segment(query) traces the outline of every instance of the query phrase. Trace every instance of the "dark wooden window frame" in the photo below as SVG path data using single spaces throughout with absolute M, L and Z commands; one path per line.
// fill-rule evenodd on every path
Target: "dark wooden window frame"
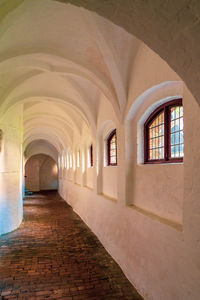
M 93 144 L 91 144 L 90 149 L 90 166 L 93 167 Z
M 170 120 L 170 109 L 175 106 L 182 106 L 182 99 L 177 99 L 167 102 L 160 106 L 149 116 L 144 125 L 144 163 L 147 164 L 153 164 L 170 163 L 174 163 L 183 162 L 183 157 L 171 158 L 171 151 L 170 130 L 170 125 L 171 127 Z M 149 157 L 149 144 L 148 146 L 149 140 L 149 127 L 150 125 L 154 120 L 163 110 L 164 114 L 164 159 L 160 159 L 150 160 Z
M 117 164 L 117 136 L 116 129 L 114 129 L 110 134 L 108 138 L 107 139 L 107 165 L 110 166 L 116 166 Z M 116 135 L 116 163 L 111 163 L 111 141 L 114 135 Z

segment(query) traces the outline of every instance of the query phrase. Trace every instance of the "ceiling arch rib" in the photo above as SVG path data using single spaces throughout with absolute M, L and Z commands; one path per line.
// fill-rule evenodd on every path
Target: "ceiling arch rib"
M 27 121 L 24 125 L 24 135 L 25 135 L 34 129 L 40 129 L 40 130 L 42 134 L 42 130 L 47 128 L 52 132 L 56 133 L 56 136 L 60 138 L 63 142 L 63 144 L 72 144 L 73 140 L 73 135 L 71 134 L 70 136 L 70 128 L 62 126 L 63 125 L 62 123 L 57 121 L 53 121 L 53 119 L 46 119 L 42 121 L 42 118 L 35 118 L 35 119 Z
M 55 111 L 55 114 L 43 111 L 41 105 L 37 105 L 36 109 L 33 112 L 30 108 L 28 112 L 27 113 L 27 109 L 25 112 L 23 121 L 25 127 L 27 123 L 37 119 L 39 121 L 42 123 L 45 121 L 49 122 L 50 124 L 54 124 L 54 122 L 60 123 L 62 127 L 68 127 L 69 130 L 74 131 L 74 133 L 80 136 L 81 134 L 81 124 L 77 124 L 77 123 L 71 116 L 70 118 L 70 114 L 66 114 L 60 115 L 59 116 L 58 111 Z M 41 113 L 37 113 L 37 109 L 41 109 L 40 112 Z M 52 106 L 51 106 L 52 108 L 54 107 Z
M 9 72 L 17 69 L 21 70 L 22 68 L 27 69 L 27 77 L 25 72 L 21 79 L 19 78 L 15 79 L 13 85 L 9 86 L 3 96 L 1 101 L 2 105 L 12 92 L 19 86 L 23 84 L 30 79 L 44 74 L 48 75 L 50 73 L 61 77 L 66 79 L 65 75 L 69 77 L 75 77 L 80 80 L 87 80 L 91 85 L 91 87 L 95 87 L 99 92 L 104 94 L 112 104 L 113 108 L 119 117 L 119 109 L 116 104 L 116 96 L 114 91 L 112 87 L 103 79 L 98 77 L 95 73 L 84 67 L 66 59 L 44 53 L 36 53 L 32 54 L 20 55 L 16 57 L 12 57 L 0 62 L 0 75 L 6 73 L 9 69 Z
M 59 138 L 60 136 L 64 144 L 65 138 L 69 144 L 73 142 L 74 131 L 69 127 L 65 126 L 63 126 L 64 124 L 62 122 L 48 118 L 46 119 L 39 118 L 35 118 L 27 121 L 24 124 L 24 133 L 25 133 L 29 130 L 36 128 L 41 128 L 41 132 L 42 132 L 42 128 L 47 128 L 47 126 L 50 130 L 54 130 Z
M 61 118 L 63 117 L 63 118 L 67 117 L 67 120 L 71 120 L 72 121 L 77 122 L 78 119 L 82 120 L 86 125 L 87 126 L 91 126 L 90 121 L 91 120 L 88 120 L 86 115 L 75 105 L 71 103 L 61 99 L 42 95 L 38 96 L 30 97 L 23 99 L 19 99 L 19 103 L 23 103 L 27 114 L 32 113 L 30 112 L 35 111 L 35 113 L 38 113 L 38 105 L 39 107 L 39 111 L 42 112 L 46 112 L 51 115 L 53 116 L 57 116 Z M 29 108 L 31 104 L 31 108 L 33 107 L 33 109 L 30 109 Z
M 46 114 L 47 110 L 47 107 L 51 108 L 50 112 L 49 113 L 53 111 L 55 116 L 57 110 L 57 115 L 63 115 L 63 118 L 71 119 L 71 123 L 72 121 L 72 117 L 75 121 L 73 121 L 73 122 L 76 128 L 78 123 L 79 125 L 79 130 L 80 132 L 82 126 L 82 122 L 83 122 L 88 126 L 90 125 L 94 130 L 95 128 L 95 121 L 93 117 L 91 112 L 87 110 L 87 104 L 82 101 L 82 107 L 79 106 L 74 103 L 73 98 L 70 102 L 69 98 L 62 99 L 57 97 L 52 97 L 51 98 L 49 94 L 37 94 L 35 90 L 33 89 L 33 93 L 32 92 L 29 96 L 29 94 L 24 95 L 20 99 L 21 95 L 15 98 L 11 97 L 12 101 L 9 105 L 10 106 L 15 104 L 16 105 L 22 103 L 28 103 L 34 101 L 41 103 L 47 104 L 47 106 L 43 109 Z M 4 105 L 4 111 L 2 107 L 4 114 L 8 108 L 8 104 L 6 108 Z M 37 108 L 36 105 L 38 104 L 35 104 L 35 108 Z M 33 94 L 34 93 L 35 94 L 33 97 Z M 76 121 L 77 123 L 75 124 L 75 122 Z M 78 121 L 81 120 L 83 121 Z
M 63 133 L 52 127 L 46 126 L 39 126 L 32 128 L 33 127 L 27 128 L 26 127 L 26 131 L 24 133 L 24 149 L 30 141 L 32 141 L 36 139 L 43 139 L 54 145 L 54 146 L 60 154 L 61 152 L 62 154 L 62 150 L 66 148 L 69 144 L 71 147 L 71 141 L 67 139 L 66 135 L 63 134 Z
M 0 61 L 0 73 L 6 73 L 8 70 L 12 72 L 17 69 L 21 69 L 26 67 L 28 70 L 32 69 L 37 70 L 43 72 L 52 72 L 63 75 L 64 74 L 73 74 L 86 79 L 98 87 L 101 91 L 107 95 L 109 95 L 108 99 L 115 98 L 114 91 L 112 87 L 106 82 L 104 78 L 100 78 L 99 76 L 89 69 L 75 62 L 63 57 L 57 56 L 48 52 L 38 52 L 22 54 L 17 56 L 12 56 Z
M 35 133 L 35 134 L 30 135 L 32 136 L 27 136 L 24 140 L 23 146 L 23 150 L 25 150 L 28 145 L 33 142 L 37 140 L 43 140 L 49 143 L 54 146 L 58 153 L 62 153 L 62 146 L 51 136 L 47 134 L 39 134 Z
M 39 114 L 41 115 L 37 116 L 35 115 L 28 118 L 23 122 L 25 130 L 28 127 L 34 126 L 38 123 L 42 125 L 47 125 L 51 127 L 59 128 L 63 128 L 63 130 L 67 130 L 68 139 L 72 139 L 73 134 L 75 134 L 80 137 L 80 133 L 77 128 L 74 128 L 74 126 L 65 121 L 64 122 L 58 118 L 47 117 L 46 115 Z
M 42 92 L 43 86 L 41 89 L 42 82 L 42 78 L 47 87 L 47 83 L 49 76 L 46 78 L 46 74 L 41 74 L 33 76 L 25 80 L 19 85 L 13 89 L 4 101 L 2 100 L 1 113 L 5 113 L 9 106 L 13 105 L 13 104 L 22 100 L 21 96 L 24 100 L 28 98 L 38 97 L 39 100 L 48 98 L 52 100 L 58 100 L 59 98 L 63 100 L 63 102 L 69 103 L 70 102 L 73 104 L 75 109 L 80 108 L 79 111 L 80 116 L 84 116 L 84 120 L 88 123 L 88 119 L 90 124 L 95 132 L 96 122 L 95 118 L 96 112 L 94 115 L 95 100 L 93 106 L 92 110 L 91 104 L 87 100 L 87 95 L 84 99 L 84 92 L 80 85 L 79 88 L 76 83 L 71 80 L 66 81 L 66 78 L 63 77 L 62 79 L 64 87 L 63 91 L 59 87 L 58 83 L 56 90 L 54 87 L 50 90 L 46 89 Z M 69 89 L 71 92 L 71 100 L 68 95 L 66 96 Z M 60 83 L 60 76 L 59 78 L 53 73 L 53 78 L 55 78 L 54 75 Z M 81 109 L 83 113 L 80 114 Z M 52 73 L 50 76 L 52 79 Z M 65 88 L 68 87 L 68 90 Z M 41 93 L 45 93 L 46 94 L 41 94 Z
M 175 0 L 174 4 L 168 8 L 165 0 L 157 1 L 152 5 L 152 1 L 148 0 L 145 5 L 139 1 L 129 1 L 115 0 L 114 3 L 115 10 L 113 14 L 113 1 L 95 1 L 91 0 L 85 1 L 76 0 L 36 1 L 28 1 L 16 0 L 14 5 L 13 0 L 5 0 L 1 5 L 1 13 L 0 18 L 2 25 L 1 35 L 8 33 L 8 25 L 14 24 L 13 16 L 17 18 L 20 14 L 21 10 L 25 12 L 29 8 L 34 8 L 33 2 L 37 6 L 42 2 L 45 8 L 54 5 L 54 13 L 56 7 L 64 12 L 70 7 L 77 6 L 77 10 L 84 7 L 92 12 L 97 12 L 96 18 L 104 17 L 107 25 L 112 24 L 112 26 L 118 25 L 136 36 L 162 57 L 180 76 L 188 86 L 197 100 L 199 99 L 200 89 L 197 78 L 200 75 L 197 61 L 199 61 L 199 40 L 196 33 L 196 26 L 198 25 L 196 21 L 199 17 L 198 1 L 183 1 Z M 184 12 L 185 18 L 180 18 L 180 12 Z M 11 52 L 10 51 L 4 51 L 4 55 Z M 191 74 L 195 74 L 196 81 Z M 60 2 L 57 7 L 56 1 Z M 74 4 L 69 6 L 69 3 Z M 12 40 L 9 35 L 9 40 Z M 193 45 L 191 48 L 191 41 Z
M 53 120 L 57 120 L 58 122 L 62 122 L 62 126 L 65 124 L 69 126 L 69 129 L 73 130 L 74 133 L 80 135 L 82 131 L 83 125 L 91 129 L 94 134 L 96 129 L 95 124 L 89 121 L 86 117 L 76 106 L 59 99 L 49 98 L 45 100 L 42 99 L 46 97 L 32 97 L 17 103 L 24 103 L 24 121 L 30 120 L 33 116 L 42 117 L 41 122 L 47 117 L 50 120 L 51 117 L 51 125 L 53 122 Z M 38 115 L 38 111 L 40 112 Z
M 44 154 L 48 155 L 55 160 L 56 163 L 58 160 L 58 152 L 56 148 L 50 143 L 44 140 L 39 140 L 39 139 L 31 142 L 27 145 L 24 152 L 24 156 L 26 161 L 31 157 L 34 155 L 40 154 Z
M 41 73 L 36 75 L 35 75 L 28 78 L 12 89 L 5 99 L 2 98 L 1 109 L 4 110 L 10 105 L 14 105 L 16 97 L 23 97 L 24 98 L 37 95 L 37 94 L 45 94 L 47 98 L 48 96 L 63 99 L 67 102 L 67 100 L 71 99 L 71 102 L 76 104 L 76 106 L 88 108 L 86 109 L 90 111 L 90 108 L 81 96 L 71 84 L 66 78 L 61 77 L 54 73 Z
M 97 122 L 98 108 L 99 105 L 98 100 L 100 97 L 99 91 L 95 88 L 86 80 L 78 80 L 80 79 L 73 76 L 68 77 L 70 78 L 66 78 L 69 75 L 64 75 L 66 76 L 63 76 L 68 82 L 73 89 L 75 91 L 76 91 L 77 98 L 83 100 L 84 105 L 85 109 L 88 111 L 87 115 L 91 117 L 88 119 L 93 119 L 95 123 Z M 81 104 L 79 104 L 77 103 L 78 108 L 80 105 Z M 83 105 L 83 104 L 81 105 L 82 107 Z
M 89 12 L 85 10 L 82 10 L 82 13 L 86 21 L 87 25 L 92 37 L 95 41 L 100 51 L 101 52 L 109 71 L 112 81 L 113 86 L 116 94 L 117 102 L 117 103 L 122 114 L 123 114 L 125 108 L 126 102 L 126 94 L 125 87 L 123 83 L 123 81 L 120 70 L 119 70 L 116 59 L 112 50 L 109 46 L 103 35 L 103 34 L 95 21 L 93 17 L 88 18 Z
M 108 82 L 106 82 L 104 78 L 101 78 L 92 71 L 84 66 L 80 65 L 75 62 L 63 57 L 57 56 L 48 52 L 40 52 L 28 53 L 16 56 L 12 56 L 0 62 L 0 73 L 6 73 L 9 69 L 9 71 L 13 71 L 19 68 L 20 69 L 24 68 L 24 66 L 29 70 L 36 70 L 42 72 L 53 72 L 59 75 L 72 74 L 76 75 L 78 77 L 86 79 L 97 87 L 98 87 L 101 92 L 105 94 L 105 95 L 114 105 L 114 99 L 116 98 L 115 93 L 112 86 L 110 86 Z
M 0 70 L 0 78 L 2 81 L 2 87 L 0 90 L 1 101 L 0 105 L 2 109 L 5 105 L 6 100 L 15 89 L 26 81 L 42 73 L 42 71 L 40 70 L 29 69 L 26 73 L 24 71 L 22 74 L 17 72 L 15 72 L 15 76 L 12 77 L 10 74 L 9 69 L 7 71 L 3 72 L 1 72 L 1 67 Z M 10 78 L 11 76 L 12 80 L 10 80 L 7 78 L 6 77 L 6 73 Z
M 199 80 L 200 76 L 199 65 L 199 52 L 200 48 L 199 37 L 199 25 L 197 21 L 200 17 L 199 1 L 191 1 L 185 0 L 181 1 L 177 0 L 173 0 L 173 5 L 170 5 L 166 0 L 154 1 L 148 0 L 144 2 L 142 1 L 134 1 L 130 0 L 126 1 L 122 0 L 108 1 L 96 1 L 90 0 L 86 1 L 74 0 L 55 0 L 66 4 L 66 7 L 70 3 L 79 7 L 83 7 L 103 17 L 124 29 L 135 36 L 147 45 L 169 64 L 172 69 L 176 71 L 191 91 L 199 104 L 200 102 L 200 89 Z M 190 75 L 195 73 L 195 77 Z M 183 13 L 184 18 L 180 17 Z M 113 13 L 113 5 L 115 9 Z

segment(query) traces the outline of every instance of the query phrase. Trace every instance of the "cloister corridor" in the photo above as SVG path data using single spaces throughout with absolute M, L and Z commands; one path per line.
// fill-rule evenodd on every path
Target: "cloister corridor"
M 56 299 L 85 300 L 89 299 L 104 300 L 132 299 L 159 300 L 200 300 L 200 93 L 200 0 L 0 0 L 0 294 L 0 299 Z
M 78 216 L 72 210 L 72 208 L 63 201 L 56 192 L 46 192 L 42 193 L 37 193 L 24 199 L 24 220 L 20 227 L 15 231 L 2 237 L 0 241 L 0 299 L 20 299 L 35 300 L 51 299 L 80 300 L 89 299 L 98 300 L 102 299 L 125 300 L 138 300 L 142 299 L 126 278 L 119 267 L 103 247 L 95 236 Z

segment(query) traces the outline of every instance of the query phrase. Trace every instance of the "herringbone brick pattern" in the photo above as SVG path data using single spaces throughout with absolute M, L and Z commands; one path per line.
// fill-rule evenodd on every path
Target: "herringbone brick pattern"
M 104 299 L 109 300 L 142 299 L 123 274 L 119 267 L 106 251 L 95 236 L 84 223 L 73 211 L 70 206 L 55 193 L 47 193 L 39 194 L 29 197 L 24 200 L 24 220 L 20 228 L 9 234 L 0 237 L 0 299 L 25 299 L 30 300 L 35 299 L 39 300 L 46 299 L 81 300 L 88 299 L 99 300 Z

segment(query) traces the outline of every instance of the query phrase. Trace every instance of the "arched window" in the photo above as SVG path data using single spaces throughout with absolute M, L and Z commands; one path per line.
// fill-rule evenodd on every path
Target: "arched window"
M 93 167 L 93 144 L 91 144 L 90 149 L 90 166 Z
M 146 122 L 144 126 L 144 163 L 158 163 L 179 162 L 183 161 L 184 151 L 184 133 L 183 129 L 184 125 L 183 118 L 183 112 L 182 99 L 178 99 L 166 103 L 156 109 L 149 117 Z
M 108 166 L 113 165 L 117 165 L 117 140 L 116 129 L 112 131 L 107 140 L 107 155 L 108 161 L 107 159 L 108 165 Z

